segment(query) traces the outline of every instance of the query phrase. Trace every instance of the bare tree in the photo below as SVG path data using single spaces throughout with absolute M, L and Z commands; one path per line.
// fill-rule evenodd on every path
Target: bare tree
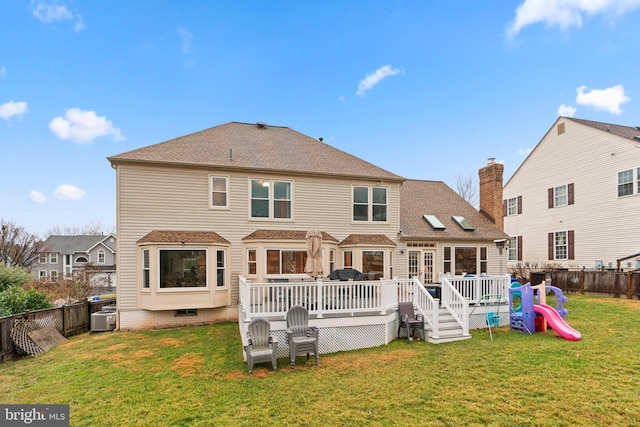
M 27 232 L 24 227 L 18 226 L 13 222 L 6 222 L 0 219 L 0 260 L 6 267 L 17 267 L 28 268 L 38 259 L 38 252 L 42 244 L 38 237 Z
M 62 226 L 54 226 L 45 234 L 49 236 L 54 235 L 66 236 L 83 235 L 104 235 L 113 232 L 106 229 L 101 222 L 97 221 L 92 221 L 82 226 L 70 226 L 66 225 Z
M 50 301 L 58 305 L 63 304 L 69 304 L 84 301 L 89 297 L 101 294 L 109 290 L 109 284 L 106 278 L 99 276 L 99 269 L 91 264 L 87 264 L 81 271 L 75 271 L 70 277 L 61 277 L 54 281 L 32 280 L 27 283 L 23 286 L 26 290 L 32 288 L 44 293 Z
M 531 262 L 525 261 L 527 262 L 519 262 L 511 268 L 509 270 L 510 274 L 517 279 L 520 283 L 524 284 L 531 281 L 531 274 L 537 272 L 549 272 L 556 271 L 559 267 L 558 263 L 547 262 L 543 263 Z
M 469 203 L 475 207 L 477 207 L 479 200 L 479 188 L 477 180 L 475 176 L 471 175 L 464 177 L 460 175 L 455 175 L 455 191 L 464 199 Z

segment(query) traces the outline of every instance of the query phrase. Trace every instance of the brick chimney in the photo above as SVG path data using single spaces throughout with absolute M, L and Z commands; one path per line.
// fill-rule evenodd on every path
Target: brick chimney
M 488 158 L 488 164 L 479 170 L 480 202 L 480 212 L 493 222 L 496 226 L 502 230 L 504 229 L 503 210 L 503 175 L 504 165 L 495 162 L 495 158 Z

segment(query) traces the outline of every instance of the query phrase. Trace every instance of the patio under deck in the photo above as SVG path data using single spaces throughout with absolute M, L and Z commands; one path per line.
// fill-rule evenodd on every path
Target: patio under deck
M 417 313 L 423 314 L 425 322 L 425 336 L 430 343 L 440 343 L 472 338 L 468 329 L 486 328 L 486 312 L 493 312 L 500 316 L 500 325 L 506 325 L 509 321 L 508 296 L 509 276 L 450 277 L 440 276 L 439 299 L 434 298 L 436 286 L 431 285 L 427 288 L 416 279 L 382 279 L 375 281 L 331 281 L 325 280 L 270 283 L 253 283 L 240 276 L 239 330 L 245 345 L 247 326 L 253 318 L 263 318 L 271 322 L 271 330 L 278 340 L 278 357 L 288 357 L 288 349 L 286 338 L 286 314 L 289 308 L 300 304 L 309 310 L 310 325 L 320 328 L 319 352 L 323 354 L 385 345 L 396 338 L 398 327 L 397 303 L 402 302 L 412 302 Z

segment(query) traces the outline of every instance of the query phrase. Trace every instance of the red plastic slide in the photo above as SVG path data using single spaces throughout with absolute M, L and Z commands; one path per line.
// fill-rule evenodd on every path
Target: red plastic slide
M 535 313 L 541 314 L 546 320 L 551 328 L 563 338 L 572 341 L 577 341 L 581 339 L 581 333 L 570 327 L 553 307 L 545 304 L 536 304 L 534 308 Z

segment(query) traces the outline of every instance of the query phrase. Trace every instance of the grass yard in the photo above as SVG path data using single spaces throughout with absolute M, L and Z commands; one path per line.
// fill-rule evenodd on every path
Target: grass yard
M 640 424 L 640 301 L 569 295 L 567 322 L 583 334 L 580 342 L 565 341 L 551 331 L 530 336 L 499 328 L 491 341 L 487 330 L 474 331 L 472 340 L 438 345 L 397 340 L 383 347 L 321 356 L 319 367 L 301 356 L 294 371 L 289 368 L 287 359 L 279 359 L 276 374 L 266 364 L 257 366 L 250 376 L 243 361 L 237 324 L 230 324 L 145 332 L 119 332 L 81 335 L 37 358 L 24 358 L 0 365 L 0 403 L 69 403 L 72 426 L 293 425 L 318 426 L 404 425 L 428 426 L 497 425 L 631 426 Z

